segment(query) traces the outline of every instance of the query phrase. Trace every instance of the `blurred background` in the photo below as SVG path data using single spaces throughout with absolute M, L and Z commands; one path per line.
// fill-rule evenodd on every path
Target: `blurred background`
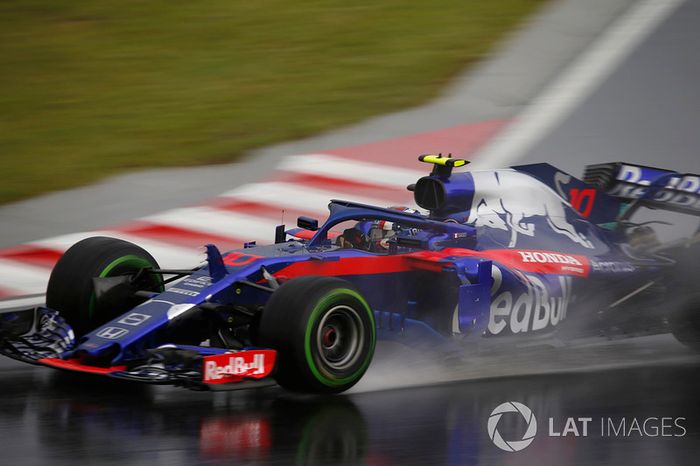
M 494 3 L 475 0 L 445 0 L 438 5 L 416 0 L 395 1 L 263 0 L 254 2 L 207 0 L 198 3 L 135 0 L 54 2 L 38 0 L 16 1 L 1 1 L 0 6 L 0 204 L 50 191 L 75 187 L 114 174 L 145 167 L 186 166 L 233 161 L 252 148 L 306 136 L 373 116 L 420 104 L 437 95 L 450 79 L 487 55 L 509 33 L 542 5 L 546 0 L 502 0 Z

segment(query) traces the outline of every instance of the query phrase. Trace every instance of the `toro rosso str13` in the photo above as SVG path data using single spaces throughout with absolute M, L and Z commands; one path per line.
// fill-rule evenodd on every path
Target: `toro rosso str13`
M 499 345 L 564 332 L 569 322 L 639 322 L 652 318 L 688 346 L 699 348 L 700 324 L 688 271 L 697 269 L 698 239 L 696 216 L 700 213 L 700 176 L 622 163 L 589 166 L 581 181 L 545 163 L 488 171 L 452 171 L 468 162 L 437 155 L 423 155 L 420 160 L 433 165 L 432 172 L 408 187 L 423 213 L 409 208 L 384 208 L 332 199 L 326 223 L 300 216 L 296 230 L 277 227 L 274 245 L 251 245 L 223 254 L 213 245 L 206 246 L 207 262 L 188 270 L 162 270 L 151 255 L 134 244 L 107 237 L 87 238 L 68 249 L 53 269 L 47 289 L 45 306 L 0 315 L 0 353 L 25 362 L 143 382 L 171 384 L 197 389 L 278 384 L 291 390 L 315 393 L 338 393 L 354 385 L 369 367 L 377 339 L 392 339 L 408 344 L 474 348 L 474 343 Z M 664 223 L 647 217 L 672 212 L 694 222 L 687 237 L 666 241 L 655 229 Z M 669 311 L 663 303 L 681 295 L 689 298 Z

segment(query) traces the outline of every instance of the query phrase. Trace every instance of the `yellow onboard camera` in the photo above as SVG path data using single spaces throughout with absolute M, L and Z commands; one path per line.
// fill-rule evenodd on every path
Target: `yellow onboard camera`
M 452 158 L 450 153 L 446 157 L 441 154 L 425 154 L 418 157 L 419 162 L 432 163 L 434 166 L 431 175 L 437 176 L 445 178 L 450 176 L 453 168 L 467 165 L 469 161 L 462 159 Z

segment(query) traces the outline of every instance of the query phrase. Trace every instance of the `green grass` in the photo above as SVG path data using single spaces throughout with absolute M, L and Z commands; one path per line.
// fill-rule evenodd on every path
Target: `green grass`
M 449 79 L 485 54 L 510 30 L 545 0 L 445 0 L 440 2 L 375 0 L 283 1 L 204 0 L 197 2 L 151 0 L 91 1 L 6 0 L 0 3 L 0 202 L 8 202 L 44 192 L 89 183 L 107 175 L 137 168 L 229 162 L 253 147 L 305 136 L 375 115 L 422 103 L 437 94 Z

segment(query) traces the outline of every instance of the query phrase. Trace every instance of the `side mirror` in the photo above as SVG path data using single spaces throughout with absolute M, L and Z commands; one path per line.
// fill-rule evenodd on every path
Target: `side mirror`
M 286 235 L 285 226 L 286 225 L 282 224 L 281 225 L 277 225 L 275 229 L 275 244 L 284 243 L 286 240 Z
M 299 216 L 297 220 L 297 227 L 301 228 L 305 230 L 315 231 L 319 229 L 318 222 L 319 220 L 304 216 Z

